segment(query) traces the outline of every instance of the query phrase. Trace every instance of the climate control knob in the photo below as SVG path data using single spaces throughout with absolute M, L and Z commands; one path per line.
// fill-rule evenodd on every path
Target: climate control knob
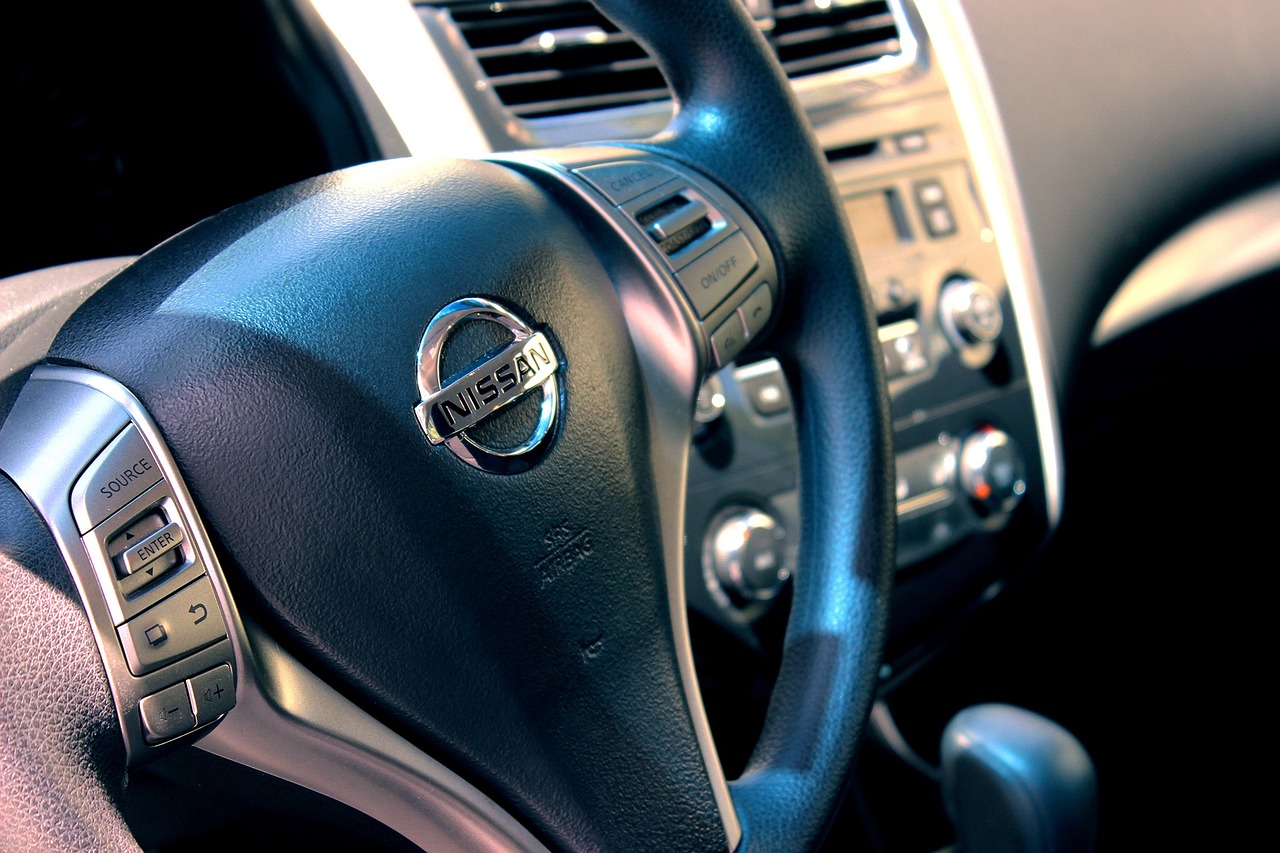
M 1003 314 L 997 294 L 991 287 L 980 281 L 964 277 L 955 277 L 946 282 L 941 293 L 940 306 L 943 327 L 955 346 L 961 350 L 983 344 L 990 344 L 997 340 L 1003 328 Z
M 776 596 L 792 573 L 789 556 L 794 549 L 788 548 L 786 531 L 773 516 L 759 509 L 738 506 L 728 508 L 717 515 L 709 526 L 704 553 L 705 567 L 726 593 L 739 604 L 769 600 Z
M 1003 431 L 989 425 L 980 428 L 968 436 L 961 445 L 958 461 L 958 475 L 960 485 L 981 515 L 988 516 L 1006 514 L 1012 511 L 1026 491 L 1025 464 L 1018 448 L 1010 436 Z

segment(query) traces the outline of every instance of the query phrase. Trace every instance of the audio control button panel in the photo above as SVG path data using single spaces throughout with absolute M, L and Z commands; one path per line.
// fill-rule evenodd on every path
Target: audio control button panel
M 0 469 L 21 488 L 44 518 L 76 582 L 103 661 L 131 765 L 139 763 L 201 735 L 236 707 L 237 667 L 230 636 L 238 623 L 220 568 L 186 487 L 150 416 L 128 390 L 104 375 L 78 368 L 47 365 L 35 368 L 0 430 Z M 65 433 L 73 440 L 51 441 L 46 437 Z

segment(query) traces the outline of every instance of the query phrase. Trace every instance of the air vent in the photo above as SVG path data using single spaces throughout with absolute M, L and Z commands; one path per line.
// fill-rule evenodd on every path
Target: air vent
M 887 2 L 866 2 L 862 0 L 774 0 L 775 25 L 768 37 L 787 75 L 794 78 L 850 66 L 901 53 L 897 22 Z
M 670 94 L 655 64 L 641 48 L 596 11 L 590 3 L 577 0 L 510 0 L 506 2 L 477 2 L 473 0 L 440 0 L 419 4 L 446 10 L 465 40 L 498 98 L 511 112 L 522 118 L 539 118 L 663 100 Z M 890 4 L 881 0 L 773 0 L 773 15 L 760 23 L 789 77 L 795 78 L 865 63 L 902 52 L 898 24 Z

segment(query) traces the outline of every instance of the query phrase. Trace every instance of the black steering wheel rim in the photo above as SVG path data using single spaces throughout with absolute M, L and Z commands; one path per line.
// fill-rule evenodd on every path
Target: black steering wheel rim
M 801 450 L 802 551 L 786 651 L 762 739 L 745 776 L 730 786 L 747 849 L 799 849 L 816 841 L 837 804 L 871 702 L 879 661 L 892 565 L 893 524 L 889 427 L 874 325 L 845 223 L 820 151 L 780 70 L 765 58 L 767 48 L 738 4 L 726 0 L 690 9 L 672 0 L 642 3 L 610 0 L 599 5 L 650 47 L 672 84 L 678 106 L 675 122 L 663 135 L 632 147 L 648 150 L 709 176 L 743 205 L 766 234 L 781 267 L 783 299 L 772 343 L 794 388 Z M 225 248 L 298 206 L 339 187 L 349 177 L 342 173 L 298 186 L 230 213 L 165 247 L 113 285 L 68 327 L 52 356 L 119 377 L 164 417 L 158 418 L 181 452 L 184 446 L 176 418 L 204 400 L 199 388 L 179 404 L 165 405 L 155 373 L 129 363 L 138 353 L 103 331 L 115 322 L 134 327 L 136 316 L 164 315 L 166 302 Z M 465 168 L 431 179 L 438 190 L 455 178 L 511 195 L 524 192 L 490 171 Z M 597 836 L 543 828 L 543 835 L 560 845 Z M 152 356 L 181 337 L 179 325 L 150 340 Z M 199 490 L 210 482 L 193 462 L 193 484 L 203 503 L 217 507 L 214 495 Z M 299 632 L 292 639 L 325 658 L 323 642 Z M 412 168 L 388 167 L 388 186 Z M 242 561 L 233 541 L 224 540 L 234 562 Z M 299 353 L 278 349 L 272 352 L 281 362 Z M 374 695 L 371 702 L 395 705 L 395 697 Z
M 801 455 L 802 552 L 784 659 L 761 739 L 744 776 L 730 785 L 749 849 L 785 849 L 818 839 L 837 803 L 872 701 L 886 616 L 895 520 L 887 472 L 893 471 L 887 401 L 879 368 L 873 310 L 865 299 L 854 247 L 823 154 L 780 68 L 762 59 L 770 50 L 743 14 L 727 15 L 719 8 L 690 9 L 676 0 L 635 3 L 601 0 L 599 5 L 635 33 L 658 60 L 672 86 L 678 106 L 672 126 L 652 146 L 708 172 L 743 201 L 774 240 L 784 278 L 784 307 L 773 343 L 796 396 Z M 662 23 L 683 19 L 684 27 L 665 27 Z

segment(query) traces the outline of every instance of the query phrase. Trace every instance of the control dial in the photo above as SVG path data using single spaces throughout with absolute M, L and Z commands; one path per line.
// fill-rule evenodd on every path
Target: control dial
M 998 297 L 991 287 L 980 281 L 964 277 L 955 277 L 946 282 L 942 290 L 940 304 L 942 322 L 945 330 L 957 348 L 962 350 L 979 345 L 995 343 L 1003 329 L 1003 315 Z
M 988 516 L 1010 513 L 1026 492 L 1025 465 L 1020 452 L 1011 437 L 1003 431 L 989 425 L 981 427 L 966 438 L 959 451 L 959 483 L 981 515 Z
M 775 597 L 792 573 L 789 556 L 794 550 L 787 547 L 785 530 L 773 516 L 759 509 L 738 506 L 728 508 L 716 516 L 709 525 L 704 556 L 709 581 L 713 579 L 739 604 L 769 600 Z
M 719 373 L 713 373 L 704 382 L 697 397 L 694 416 L 696 423 L 703 425 L 710 424 L 719 418 L 724 413 L 727 403 L 724 391 L 724 385 Z

